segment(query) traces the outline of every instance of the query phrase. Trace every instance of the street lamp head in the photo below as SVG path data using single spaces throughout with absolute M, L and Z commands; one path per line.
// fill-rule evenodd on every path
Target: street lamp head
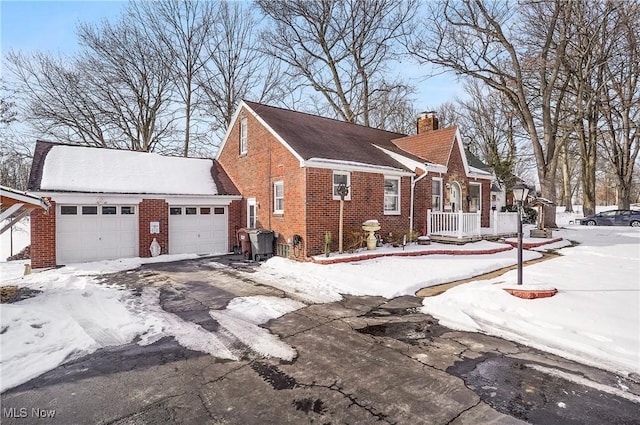
M 522 183 L 517 183 L 513 188 L 513 196 L 515 201 L 518 202 L 524 202 L 527 198 L 529 190 L 529 187 Z

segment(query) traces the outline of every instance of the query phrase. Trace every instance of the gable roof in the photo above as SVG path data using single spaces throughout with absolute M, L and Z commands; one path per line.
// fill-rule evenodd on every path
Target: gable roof
M 38 141 L 36 145 L 29 181 L 29 189 L 33 191 L 53 192 L 106 193 L 133 194 L 211 195 L 239 195 L 238 191 L 217 162 L 210 159 L 203 159 L 165 156 L 152 153 L 80 146 Z
M 382 167 L 388 167 L 411 172 L 415 171 L 378 148 L 379 147 L 422 163 L 426 162 L 410 153 L 403 151 L 393 144 L 390 140 L 404 136 L 402 134 L 295 111 L 289 110 L 248 101 L 242 103 L 271 130 L 302 162 L 312 160 L 324 160 L 344 163 L 363 164 Z
M 469 166 L 472 167 L 491 173 L 492 173 L 493 170 L 488 165 L 483 162 L 468 149 L 465 148 L 465 155 L 466 155 Z
M 393 143 L 400 148 L 428 161 L 440 164 L 447 165 L 456 139 L 457 127 L 453 126 L 451 127 L 429 131 L 393 140 Z

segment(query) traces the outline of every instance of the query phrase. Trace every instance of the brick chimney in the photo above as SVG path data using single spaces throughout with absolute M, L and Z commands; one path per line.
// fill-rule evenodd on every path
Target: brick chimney
M 417 120 L 417 134 L 420 134 L 429 131 L 437 130 L 439 128 L 439 124 L 436 112 L 431 111 L 429 112 L 422 112 L 419 116 Z

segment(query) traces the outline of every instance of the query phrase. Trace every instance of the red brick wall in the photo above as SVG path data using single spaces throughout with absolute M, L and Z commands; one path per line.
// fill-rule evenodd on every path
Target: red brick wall
M 48 211 L 41 209 L 35 209 L 30 213 L 31 231 L 31 246 L 30 250 L 31 260 L 31 267 L 34 268 L 56 267 L 56 203 L 50 200 L 51 205 Z
M 168 231 L 168 204 L 162 199 L 144 199 L 139 205 L 139 257 L 151 257 L 150 246 L 155 237 L 161 248 L 161 254 L 168 254 L 168 242 L 169 238 Z M 160 234 L 150 234 L 150 222 L 156 222 L 160 223 Z
M 236 244 L 236 230 L 241 227 L 246 226 L 246 218 L 244 221 L 241 216 L 242 210 L 243 201 L 232 201 L 228 208 L 228 224 L 229 244 L 228 248 L 230 252 Z
M 351 183 L 350 193 L 352 199 L 344 201 L 344 228 L 360 229 L 363 222 L 370 219 L 377 219 L 380 223 L 381 229 L 378 233 L 385 237 L 390 232 L 408 232 L 409 226 L 410 200 L 410 177 L 401 178 L 400 195 L 401 215 L 384 215 L 384 176 L 380 174 L 357 172 L 352 171 L 350 175 Z M 332 251 L 337 251 L 339 242 L 339 200 L 333 200 L 333 187 L 332 182 L 333 170 L 325 169 L 307 169 L 307 176 L 307 252 L 309 256 L 323 253 L 325 232 L 330 231 L 332 235 Z
M 306 210 L 305 199 L 305 173 L 296 157 L 289 151 L 247 111 L 241 111 L 237 121 L 231 129 L 228 139 L 218 159 L 233 182 L 239 189 L 244 198 L 238 208 L 238 221 L 241 227 L 246 226 L 246 198 L 256 198 L 257 206 L 257 227 L 273 230 L 279 234 L 278 243 L 285 243 L 296 234 L 302 235 L 304 241 L 306 232 L 305 215 Z M 285 205 L 283 214 L 274 214 L 273 209 L 273 183 L 280 180 L 284 181 Z M 239 155 L 239 126 L 243 115 L 247 120 L 247 154 Z M 295 252 L 304 257 L 305 253 L 303 249 Z

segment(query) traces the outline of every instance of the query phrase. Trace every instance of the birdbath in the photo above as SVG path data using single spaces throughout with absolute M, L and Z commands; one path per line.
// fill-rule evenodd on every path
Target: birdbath
M 375 250 L 376 248 L 377 240 L 375 236 L 375 232 L 381 229 L 378 220 L 368 220 L 363 223 L 362 228 L 365 231 L 369 233 L 367 240 L 367 250 Z

